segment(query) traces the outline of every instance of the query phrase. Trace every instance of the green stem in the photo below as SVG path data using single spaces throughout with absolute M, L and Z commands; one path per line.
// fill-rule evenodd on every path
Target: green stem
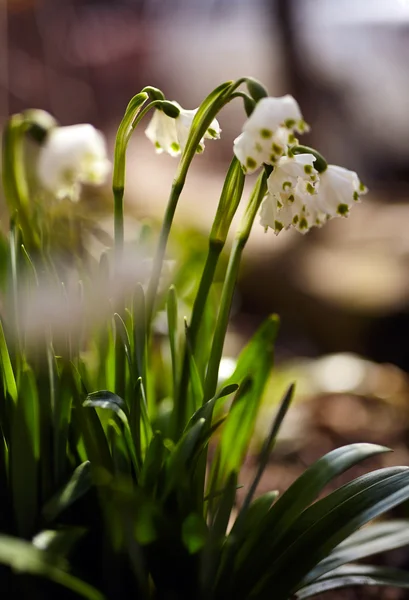
M 147 293 L 147 319 L 148 335 L 153 312 L 168 239 L 177 204 L 185 183 L 187 172 L 194 157 L 198 146 L 208 127 L 217 114 L 232 98 L 233 93 L 246 78 L 242 78 L 234 82 L 228 82 L 221 85 L 212 92 L 203 102 L 199 108 L 193 120 L 189 136 L 179 164 L 178 170 L 172 187 L 161 231 L 157 249 L 154 259 L 152 271 Z
M 220 361 L 222 356 L 223 349 L 235 287 L 237 280 L 242 254 L 249 237 L 250 232 L 262 200 L 266 192 L 267 186 L 267 173 L 263 172 L 260 176 L 250 198 L 232 247 L 225 280 L 223 287 L 219 310 L 209 359 L 204 387 L 204 404 L 215 395 L 217 386 Z
M 192 312 L 191 320 L 188 331 L 188 341 L 185 346 L 180 383 L 175 401 L 176 437 L 183 429 L 187 413 L 187 397 L 189 381 L 190 365 L 189 354 L 195 356 L 196 342 L 207 300 L 214 277 L 220 255 L 224 247 L 231 224 L 241 199 L 243 191 L 245 177 L 241 166 L 237 158 L 233 157 L 225 179 L 214 221 L 209 238 L 209 248 L 204 268 L 195 299 Z
M 113 174 L 112 184 L 114 199 L 114 223 L 115 249 L 117 257 L 122 255 L 124 236 L 123 202 L 125 182 L 126 152 L 128 143 L 131 135 L 137 123 L 155 103 L 150 103 L 144 110 L 140 112 L 140 108 L 148 98 L 148 93 L 140 93 L 133 97 L 129 103 L 126 110 L 117 132 L 115 144 Z
M 117 256 L 122 254 L 123 249 L 124 237 L 124 222 L 123 207 L 124 187 L 120 188 L 113 188 L 114 204 L 114 228 L 115 248 Z
M 21 229 L 25 246 L 32 250 L 37 250 L 40 246 L 40 241 L 37 233 L 30 223 L 29 212 L 30 207 L 26 173 L 25 169 L 24 146 L 24 139 L 26 128 L 26 122 L 22 114 L 16 114 L 10 118 L 5 128 L 3 136 L 3 185 L 6 199 L 12 216 L 18 224 Z
M 210 240 L 209 244 L 209 248 L 205 264 L 196 297 L 193 305 L 191 321 L 188 330 L 190 349 L 186 345 L 183 358 L 182 371 L 177 397 L 175 395 L 174 417 L 175 415 L 175 440 L 183 429 L 186 422 L 186 411 L 187 407 L 186 400 L 190 372 L 189 365 L 189 355 L 190 351 L 194 355 L 197 337 L 209 292 L 212 284 L 220 255 L 224 246 L 224 242 Z

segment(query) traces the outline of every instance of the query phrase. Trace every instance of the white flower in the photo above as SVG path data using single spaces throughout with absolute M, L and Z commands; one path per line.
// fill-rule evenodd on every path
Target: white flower
M 161 110 L 155 110 L 151 120 L 145 131 L 145 134 L 154 145 L 157 153 L 167 152 L 172 156 L 177 156 L 181 151 L 176 129 L 175 119 L 168 116 Z
M 338 216 L 347 216 L 351 206 L 360 200 L 360 195 L 365 194 L 367 189 L 360 181 L 357 173 L 336 165 L 328 165 L 326 170 L 320 174 L 316 204 L 319 210 L 330 218 Z
M 313 166 L 315 158 L 312 154 L 300 154 L 293 157 L 282 157 L 278 162 L 274 170 L 268 179 L 268 192 L 262 204 L 260 215 L 260 223 L 265 229 L 272 228 L 277 235 L 282 229 L 287 229 L 292 226 L 302 233 L 306 233 L 312 227 L 316 226 L 320 227 L 330 219 L 339 216 L 347 216 L 352 205 L 359 201 L 361 195 L 368 191 L 360 181 L 356 173 L 335 165 L 328 165 L 327 169 L 319 174 Z
M 180 110 L 178 117 L 174 118 L 168 116 L 161 110 L 156 109 L 150 122 L 145 131 L 146 136 L 154 144 L 157 153 L 167 152 L 172 156 L 177 156 L 183 151 L 186 145 L 193 119 L 198 109 L 188 110 L 184 109 L 175 101 L 171 102 Z M 215 118 L 211 123 L 204 136 L 200 141 L 197 150 L 200 154 L 204 149 L 204 139 L 219 139 L 221 130 L 218 122 Z
M 107 157 L 107 151 L 105 139 L 102 133 L 89 124 L 80 124 L 66 127 L 56 127 L 50 130 L 44 144 L 40 150 L 37 167 L 37 175 L 42 186 L 60 199 L 66 197 L 76 202 L 79 198 L 81 184 L 100 185 L 104 183 L 110 169 L 110 163 Z
M 307 210 L 307 204 L 311 196 L 316 194 L 315 183 L 318 177 L 318 173 L 313 165 L 315 158 L 312 154 L 301 154 L 291 157 L 283 157 L 279 159 L 276 166 L 267 181 L 268 191 L 261 208 L 260 223 L 265 229 L 272 228 L 277 235 L 283 229 L 287 229 L 292 226 L 296 227 L 301 232 L 307 231 L 310 225 Z
M 279 98 L 270 97 L 261 99 L 257 104 L 253 112 L 243 126 L 242 133 L 234 142 L 234 152 L 241 163 L 246 173 L 252 173 L 264 163 L 271 164 L 276 164 L 277 160 L 287 152 L 288 146 L 297 143 L 294 132 L 302 133 L 309 128 L 304 121 L 298 104 L 292 96 L 287 95 Z

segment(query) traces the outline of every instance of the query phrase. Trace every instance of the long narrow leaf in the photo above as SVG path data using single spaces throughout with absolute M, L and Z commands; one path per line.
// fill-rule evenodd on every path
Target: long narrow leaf
M 69 574 L 60 567 L 55 565 L 55 557 L 39 549 L 27 542 L 8 536 L 0 535 L 0 563 L 9 566 L 18 572 L 25 573 L 46 578 L 76 593 L 80 596 L 89 600 L 104 600 L 104 596 L 97 590 L 83 581 Z
M 302 588 L 296 594 L 297 600 L 304 600 L 325 592 L 337 589 L 355 586 L 387 586 L 406 589 L 409 589 L 409 573 L 401 570 L 377 566 L 357 565 L 347 565 L 346 567 L 329 573 L 328 576 Z
M 355 562 L 357 560 L 383 552 L 404 546 L 409 544 L 409 520 L 394 520 L 370 525 L 352 535 L 339 545 L 312 570 L 303 581 L 307 584 L 315 580 L 323 574 L 333 570 L 347 563 Z

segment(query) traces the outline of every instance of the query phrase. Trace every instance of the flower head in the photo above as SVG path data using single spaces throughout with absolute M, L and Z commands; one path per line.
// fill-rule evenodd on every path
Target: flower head
M 193 119 L 198 109 L 188 110 L 182 108 L 176 101 L 171 102 L 180 110 L 179 114 L 175 119 L 167 115 L 161 110 L 156 109 L 150 122 L 145 131 L 146 136 L 155 146 L 157 153 L 167 152 L 172 156 L 177 156 L 183 151 L 186 145 Z M 204 139 L 219 139 L 221 130 L 218 121 L 214 119 L 207 130 L 204 136 L 200 141 L 197 150 L 200 154 L 204 149 Z
M 296 143 L 295 132 L 301 133 L 309 129 L 304 121 L 298 104 L 292 96 L 287 95 L 279 98 L 269 97 L 263 98 L 258 102 L 253 112 L 243 126 L 242 133 L 234 142 L 234 152 L 241 163 L 246 173 L 252 173 L 264 163 L 269 164 L 276 164 L 280 157 L 286 154 L 288 147 Z
M 265 229 L 272 228 L 276 235 L 283 229 L 293 227 L 304 234 L 315 226 L 320 227 L 330 219 L 337 216 L 347 216 L 350 208 L 367 190 L 360 181 L 356 173 L 335 165 L 329 165 L 322 173 L 318 173 L 312 163 L 317 159 L 311 154 L 301 154 L 291 157 L 282 157 L 278 162 L 267 182 L 268 192 L 262 204 L 260 215 L 260 223 Z
M 357 173 L 336 165 L 328 165 L 328 167 L 320 176 L 316 202 L 317 206 L 321 212 L 326 214 L 330 218 L 338 216 L 347 216 L 351 206 L 360 201 L 360 196 L 366 193 L 367 189 L 360 181 Z
M 40 150 L 37 167 L 38 178 L 43 187 L 54 194 L 57 198 L 61 199 L 66 197 L 76 202 L 79 198 L 81 184 L 100 185 L 104 183 L 110 168 L 110 163 L 108 159 L 105 139 L 102 133 L 89 124 L 81 124 L 65 127 L 56 127 L 50 130 Z
M 283 157 L 279 159 L 275 168 L 267 181 L 268 192 L 263 202 L 260 215 L 260 223 L 265 229 L 272 228 L 277 235 L 282 230 L 293 226 L 301 231 L 308 230 L 307 214 L 306 209 L 309 197 L 316 194 L 315 183 L 319 174 L 313 166 L 315 158 L 312 154 L 300 154 L 293 157 Z

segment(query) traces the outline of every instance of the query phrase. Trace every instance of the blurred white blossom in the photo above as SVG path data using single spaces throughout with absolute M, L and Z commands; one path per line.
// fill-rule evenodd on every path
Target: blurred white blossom
M 37 167 L 37 172 L 40 183 L 47 190 L 55 195 L 58 199 L 67 198 L 73 201 L 79 201 L 81 184 L 100 185 L 104 183 L 109 172 L 111 164 L 107 157 L 106 141 L 102 133 L 89 124 L 79 124 L 74 126 L 56 127 L 50 130 L 45 141 L 40 150 Z
M 278 98 L 270 97 L 261 99 L 257 104 L 253 112 L 245 123 L 240 136 L 234 140 L 234 152 L 246 173 L 252 173 L 264 163 L 274 165 L 280 157 L 286 154 L 288 147 L 297 143 L 295 133 L 303 133 L 309 129 L 304 121 L 298 104 L 292 96 L 286 95 Z

